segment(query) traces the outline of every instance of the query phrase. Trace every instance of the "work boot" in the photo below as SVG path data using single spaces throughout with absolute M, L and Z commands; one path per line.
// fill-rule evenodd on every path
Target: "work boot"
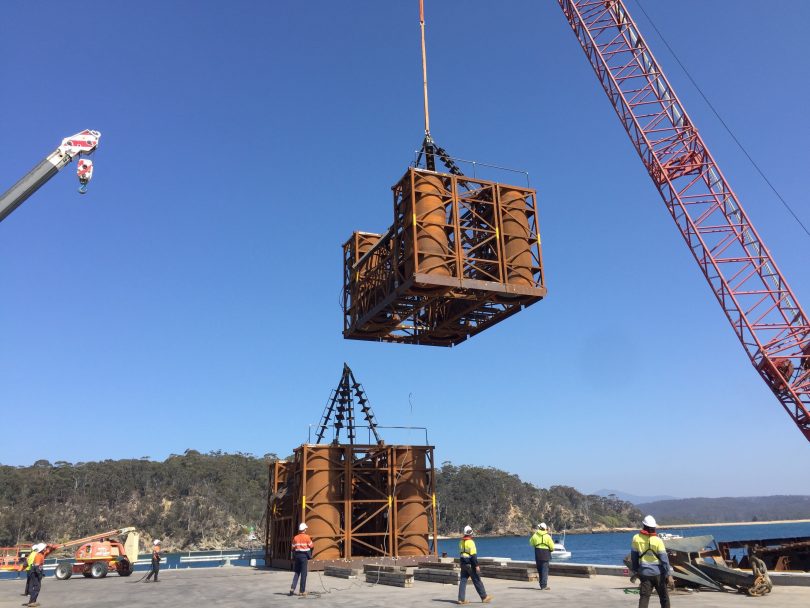
M 32 602 L 34 603 L 29 603 L 25 605 L 29 607 L 30 608 L 35 608 L 40 606 L 41 605 L 37 602 Z
M 307 595 L 307 593 L 305 592 L 300 592 L 299 595 L 299 597 L 306 597 Z
M 460 605 L 465 605 L 471 603 L 467 600 L 457 600 L 457 602 L 456 603 Z
M 294 589 L 290 589 L 289 594 L 287 595 L 292 596 L 296 595 L 295 594 L 295 590 Z
M 548 585 L 547 587 L 541 588 L 541 590 L 551 590 L 551 589 Z
M 488 595 L 482 599 L 482 603 L 489 603 L 492 601 L 493 597 L 494 596 Z

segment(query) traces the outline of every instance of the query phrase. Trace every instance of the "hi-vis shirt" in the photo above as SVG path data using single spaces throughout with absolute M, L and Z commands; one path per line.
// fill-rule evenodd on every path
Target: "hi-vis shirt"
M 476 546 L 471 536 L 465 535 L 459 542 L 459 552 L 462 563 L 470 563 L 476 567 L 478 563 L 477 558 L 477 551 Z
M 631 552 L 632 569 L 642 575 L 651 576 L 667 575 L 670 574 L 670 567 L 665 547 L 663 541 L 654 534 L 637 533 L 632 539 Z
M 293 538 L 292 549 L 293 552 L 305 552 L 311 550 L 313 547 L 313 542 L 310 536 L 304 533 L 300 533 Z

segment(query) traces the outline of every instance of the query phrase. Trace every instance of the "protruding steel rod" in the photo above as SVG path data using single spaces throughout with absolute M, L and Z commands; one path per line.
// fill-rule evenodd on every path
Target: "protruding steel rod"
M 426 136 L 430 136 L 429 110 L 428 103 L 428 86 L 427 77 L 426 54 L 425 31 L 424 6 L 424 0 L 419 0 L 419 5 L 421 37 L 422 68 L 423 74 L 424 107 L 425 123 L 425 132 Z

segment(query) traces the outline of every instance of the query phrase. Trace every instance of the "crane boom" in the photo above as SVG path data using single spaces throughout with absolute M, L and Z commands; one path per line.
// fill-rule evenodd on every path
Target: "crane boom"
M 810 323 L 796 298 L 652 54 L 622 0 L 557 0 L 647 170 L 752 363 L 809 442 L 810 440 Z
M 99 131 L 86 130 L 64 139 L 57 149 L 52 152 L 0 197 L 0 223 L 36 191 L 68 164 L 76 157 L 90 154 L 96 150 L 101 135 Z M 92 174 L 92 170 L 88 171 L 83 165 L 84 174 L 80 170 L 80 180 L 83 186 Z

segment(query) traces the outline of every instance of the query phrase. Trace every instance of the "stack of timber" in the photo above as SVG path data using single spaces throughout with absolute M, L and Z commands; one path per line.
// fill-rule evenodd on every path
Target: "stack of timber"
M 539 578 L 535 567 L 526 565 L 503 563 L 488 563 L 484 560 L 479 560 L 481 576 L 493 578 L 504 579 L 528 582 L 537 582 Z
M 452 562 L 420 562 L 414 574 L 415 580 L 457 585 L 460 578 L 460 564 Z
M 363 569 L 366 577 L 366 582 L 370 583 L 400 587 L 409 588 L 413 586 L 414 576 L 414 568 L 401 566 L 388 566 L 373 564 L 366 564 Z
M 549 565 L 549 575 L 573 577 L 590 578 L 596 575 L 596 570 L 594 566 L 557 563 L 551 562 Z
M 324 570 L 325 576 L 329 576 L 346 579 L 356 579 L 362 571 L 359 569 L 348 566 L 341 566 L 327 565 Z

